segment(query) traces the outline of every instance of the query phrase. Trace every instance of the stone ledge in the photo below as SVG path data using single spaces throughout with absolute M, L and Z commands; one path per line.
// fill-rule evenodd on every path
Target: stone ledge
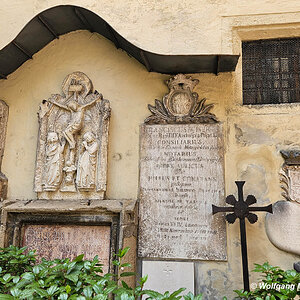
M 17 200 L 13 201 L 9 200 L 3 202 L 3 209 L 7 212 L 33 212 L 31 213 L 40 212 L 48 213 L 53 212 L 85 212 L 106 211 L 114 213 L 127 212 L 134 212 L 135 207 L 137 200 L 131 200 L 127 199 L 123 200 L 90 200 L 85 200 Z

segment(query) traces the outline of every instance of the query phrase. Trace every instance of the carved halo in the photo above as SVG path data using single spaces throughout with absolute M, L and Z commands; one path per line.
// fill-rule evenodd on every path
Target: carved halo
M 78 88 L 78 86 L 82 86 L 82 90 L 79 93 L 82 98 L 85 98 L 92 90 L 92 83 L 90 79 L 84 73 L 80 72 L 76 72 L 69 74 L 64 80 L 62 84 L 62 90 L 66 97 L 68 97 L 72 89 L 74 92 L 74 89 Z

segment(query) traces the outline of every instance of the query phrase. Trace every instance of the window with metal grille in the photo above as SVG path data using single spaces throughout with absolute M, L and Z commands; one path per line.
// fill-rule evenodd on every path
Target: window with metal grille
M 263 40 L 243 42 L 242 47 L 243 87 L 243 104 L 270 104 L 287 103 L 300 102 L 300 83 L 299 79 L 300 75 L 300 38 L 292 38 L 288 39 L 281 39 Z

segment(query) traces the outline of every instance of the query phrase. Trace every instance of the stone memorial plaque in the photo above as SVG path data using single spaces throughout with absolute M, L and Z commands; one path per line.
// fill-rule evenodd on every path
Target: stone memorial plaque
M 26 246 L 30 249 L 36 249 L 39 258 L 43 257 L 51 260 L 57 258 L 68 258 L 73 259 L 80 254 L 84 254 L 85 259 L 89 259 L 91 260 L 98 254 L 100 262 L 104 265 L 103 270 L 104 272 L 108 272 L 109 268 L 110 250 L 110 226 L 89 226 L 67 225 L 25 225 L 23 229 L 23 246 Z
M 225 221 L 222 215 L 212 217 L 212 204 L 219 205 L 224 205 L 224 182 L 223 141 L 222 126 L 218 124 L 178 124 L 174 125 L 141 125 L 140 173 L 140 214 L 139 237 L 139 248 L 138 253 L 140 257 L 151 258 L 210 260 L 227 260 L 226 245 L 226 230 Z
M 273 244 L 280 249 L 289 252 L 300 255 L 300 204 L 295 202 L 283 201 L 277 201 L 273 206 L 273 214 L 266 214 L 266 230 L 268 237 Z
M 168 291 L 171 293 L 178 289 L 180 287 L 186 288 L 185 294 L 186 293 L 190 292 L 194 293 L 194 264 L 191 262 L 179 262 L 157 261 L 143 261 L 142 268 L 142 272 L 143 276 L 148 275 L 148 280 L 146 281 L 144 289 L 148 289 L 155 290 L 161 293 Z

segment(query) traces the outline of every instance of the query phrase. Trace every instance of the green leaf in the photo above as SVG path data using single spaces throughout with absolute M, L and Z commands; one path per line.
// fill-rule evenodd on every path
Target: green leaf
M 21 290 L 15 287 L 11 289 L 10 292 L 12 295 L 12 296 L 17 297 L 19 297 L 21 293 Z
M 106 295 L 100 294 L 98 296 L 97 294 L 94 298 L 93 296 L 93 300 L 107 300 L 108 299 Z
M 186 288 L 181 288 L 173 292 L 170 296 L 170 298 L 175 297 L 182 293 L 182 292 L 186 290 Z
M 84 254 L 82 254 L 78 256 L 72 261 L 75 262 L 81 262 L 83 260 Z
M 112 264 L 116 266 L 120 266 L 120 262 L 116 260 L 114 260 L 113 262 L 112 260 Z
M 122 281 L 121 282 L 123 287 L 127 289 L 129 289 L 129 287 L 126 282 Z
M 14 300 L 14 297 L 10 295 L 4 294 L 0 294 L 0 300 Z
M 88 270 L 90 270 L 91 266 L 91 262 L 87 261 L 85 261 L 84 264 L 84 268 Z
M 112 287 L 108 287 L 104 290 L 104 294 L 107 295 L 113 292 L 117 287 L 115 286 L 110 286 Z
M 68 294 L 66 293 L 61 293 L 58 298 L 58 299 L 63 300 L 67 300 L 68 298 Z
M 77 283 L 79 278 L 77 274 L 68 274 L 70 275 L 65 275 L 65 279 L 66 278 L 75 283 Z
M 57 285 L 54 285 L 50 286 L 47 290 L 47 292 L 49 296 L 53 296 L 54 294 L 58 289 Z
M 143 293 L 145 295 L 147 295 L 154 298 L 155 299 L 160 298 L 158 297 L 163 297 L 163 295 L 158 292 L 151 290 L 144 290 Z
M 93 291 L 91 287 L 89 286 L 88 286 L 83 289 L 83 293 L 87 298 L 91 298 L 93 293 Z
M 25 279 L 29 281 L 33 281 L 35 277 L 32 273 L 26 272 L 28 273 L 24 273 L 22 277 L 22 279 Z
M 34 274 L 38 274 L 40 271 L 40 270 L 39 266 L 34 266 L 32 270 Z
M 74 261 L 70 263 L 67 267 L 68 270 L 72 270 L 76 264 L 76 261 Z
M 7 282 L 12 278 L 11 274 L 6 274 L 3 276 L 3 280 L 6 282 Z
M 48 292 L 40 288 L 36 287 L 35 289 L 34 287 L 34 291 L 40 296 L 44 298 L 48 298 L 48 294 L 49 296 Z
M 121 252 L 119 256 L 120 258 L 121 256 L 121 258 L 125 256 L 130 249 L 130 247 L 127 247 L 122 250 L 121 251 Z
M 120 274 L 120 278 L 121 277 L 133 276 L 137 274 L 134 272 L 124 272 Z
M 144 285 L 145 283 L 148 279 L 148 275 L 144 275 L 146 276 L 141 277 L 139 283 L 140 285 Z
M 131 264 L 129 263 L 123 263 L 125 264 L 121 264 L 120 267 L 131 267 Z

